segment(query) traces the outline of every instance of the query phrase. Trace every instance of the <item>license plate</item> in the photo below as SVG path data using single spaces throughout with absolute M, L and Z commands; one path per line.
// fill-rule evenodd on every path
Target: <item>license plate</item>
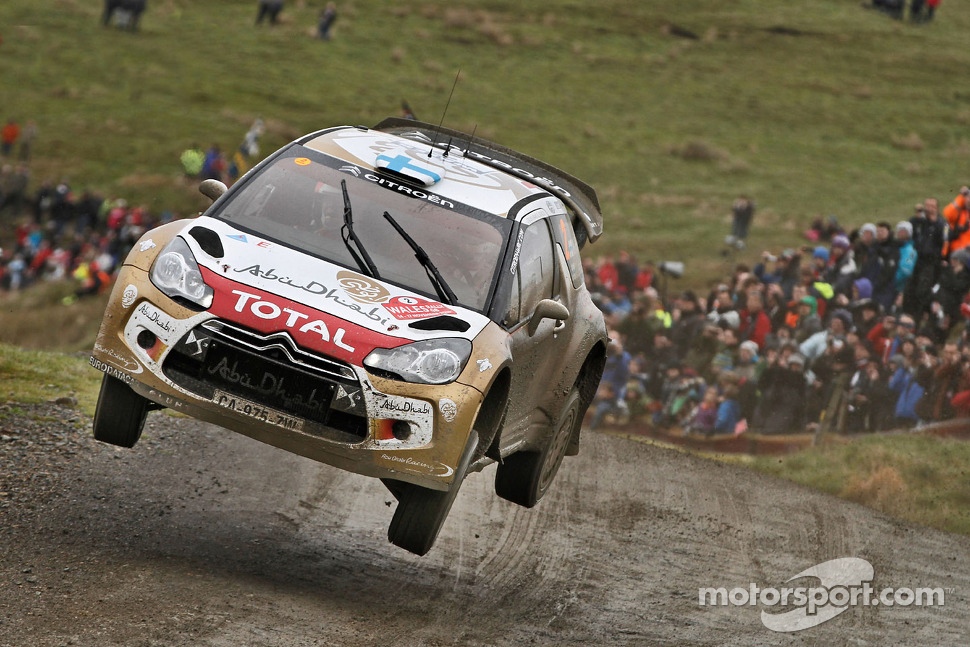
M 211 400 L 217 405 L 270 424 L 292 430 L 303 431 L 303 420 L 252 401 L 220 390 L 216 390 Z

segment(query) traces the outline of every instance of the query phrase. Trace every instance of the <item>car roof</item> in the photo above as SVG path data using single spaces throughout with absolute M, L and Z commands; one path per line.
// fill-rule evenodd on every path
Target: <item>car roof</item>
M 382 122 L 373 129 L 361 126 L 332 128 L 307 135 L 295 142 L 356 166 L 356 172 L 375 175 L 413 187 L 505 217 L 509 216 L 515 206 L 530 196 L 551 194 L 563 202 L 576 224 L 581 225 L 590 241 L 594 241 L 602 234 L 602 217 L 594 190 L 583 182 L 549 165 L 496 144 L 459 132 L 411 120 L 391 118 Z

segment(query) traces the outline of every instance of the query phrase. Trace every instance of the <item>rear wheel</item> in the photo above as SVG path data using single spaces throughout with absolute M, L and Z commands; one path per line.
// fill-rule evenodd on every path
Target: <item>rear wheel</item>
M 576 430 L 582 422 L 582 409 L 579 391 L 574 387 L 569 393 L 553 433 L 544 448 L 539 451 L 520 451 L 506 458 L 497 468 L 495 484 L 496 495 L 517 504 L 531 509 L 547 491 L 559 469 Z
M 111 444 L 129 448 L 134 446 L 140 437 L 148 411 L 149 401 L 135 392 L 124 382 L 105 373 L 102 381 L 93 426 L 95 439 Z
M 478 435 L 472 432 L 454 476 L 454 480 L 447 491 L 440 491 L 398 481 L 384 482 L 387 487 L 399 501 L 388 530 L 388 539 L 393 544 L 418 555 L 423 556 L 431 549 L 450 511 L 467 471 L 478 444 Z

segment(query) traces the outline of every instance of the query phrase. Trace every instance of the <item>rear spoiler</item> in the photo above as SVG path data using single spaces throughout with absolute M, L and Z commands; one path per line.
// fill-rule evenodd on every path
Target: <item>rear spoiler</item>
M 464 156 L 540 186 L 562 200 L 573 216 L 573 225 L 581 246 L 586 239 L 594 243 L 603 233 L 603 218 L 595 191 L 592 187 L 578 179 L 548 164 L 500 145 L 454 130 L 404 118 L 387 118 L 373 128 L 380 131 L 433 145 L 443 150 L 458 147 Z

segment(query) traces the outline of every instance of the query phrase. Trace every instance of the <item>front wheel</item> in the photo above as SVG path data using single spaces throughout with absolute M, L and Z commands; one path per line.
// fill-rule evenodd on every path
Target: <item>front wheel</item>
M 432 547 L 448 515 L 467 472 L 473 456 L 478 445 L 478 435 L 472 432 L 454 476 L 454 480 L 447 491 L 439 491 L 400 481 L 384 482 L 399 501 L 388 530 L 388 538 L 391 543 L 420 556 L 425 555 Z
M 129 448 L 133 447 L 140 438 L 148 410 L 149 401 L 135 392 L 126 384 L 117 378 L 104 374 L 96 409 L 93 425 L 94 436 L 97 440 L 111 444 Z
M 497 468 L 495 484 L 496 495 L 517 504 L 529 508 L 534 507 L 547 491 L 559 469 L 576 430 L 582 423 L 582 404 L 578 389 L 573 387 L 567 398 L 553 433 L 545 446 L 539 451 L 520 451 L 506 458 Z

